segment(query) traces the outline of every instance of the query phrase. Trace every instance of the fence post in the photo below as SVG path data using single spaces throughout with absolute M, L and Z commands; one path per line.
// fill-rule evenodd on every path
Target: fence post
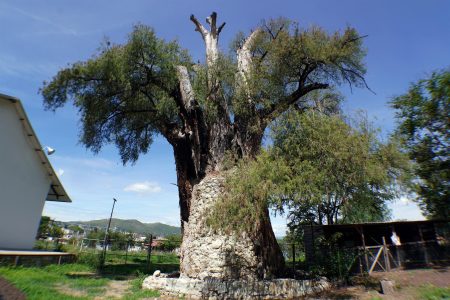
M 125 262 L 125 266 L 127 263 L 128 250 L 129 246 L 129 241 L 127 241 L 126 249 Z
M 383 244 L 383 248 L 384 260 L 386 271 L 389 272 L 390 270 L 390 264 L 388 252 L 387 253 L 388 249 L 385 239 L 384 235 L 382 238 Z
M 294 280 L 296 276 L 295 271 L 296 273 L 295 262 L 295 243 L 292 243 L 292 257 L 293 263 L 292 265 L 294 278 Z
M 147 269 L 150 270 L 151 254 L 151 248 L 153 237 L 153 236 L 151 233 L 149 236 L 149 242 L 147 252 Z
M 422 249 L 424 253 L 424 257 L 426 265 L 429 265 L 430 263 L 429 255 L 428 254 L 427 250 L 426 243 L 423 237 L 422 229 L 420 225 L 418 225 L 419 234 L 420 236 Z
M 360 227 L 360 232 L 361 236 L 362 244 L 364 250 L 365 266 L 367 271 L 369 271 L 370 265 L 369 267 L 369 262 L 368 258 L 366 245 L 365 240 L 364 231 L 362 227 Z
M 338 246 L 337 251 L 338 265 L 339 279 L 342 279 L 341 262 L 340 253 L 340 250 Z

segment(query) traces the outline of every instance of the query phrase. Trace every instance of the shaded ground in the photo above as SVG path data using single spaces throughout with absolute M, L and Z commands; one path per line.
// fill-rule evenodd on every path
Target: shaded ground
M 0 300 L 22 300 L 26 299 L 24 294 L 18 289 L 1 276 L 0 279 Z
M 355 286 L 338 288 L 321 295 L 309 299 L 354 299 L 369 300 L 382 299 L 393 300 L 440 299 L 450 299 L 450 268 L 439 268 L 437 269 L 429 269 L 405 270 L 393 271 L 388 273 L 382 272 L 373 273 L 370 280 L 364 281 L 360 280 L 360 284 Z M 391 295 L 385 295 L 380 293 L 379 281 L 383 279 L 394 281 L 395 287 L 395 292 Z

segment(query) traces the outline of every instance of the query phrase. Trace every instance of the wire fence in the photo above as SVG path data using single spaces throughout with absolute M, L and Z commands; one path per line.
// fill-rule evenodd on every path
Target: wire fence
M 112 273 L 129 273 L 134 271 L 138 271 L 148 273 L 158 269 L 164 272 L 175 272 L 179 270 L 179 242 L 172 242 L 169 247 L 161 240 L 150 237 L 140 241 L 132 240 L 118 240 L 108 239 L 105 245 L 104 240 L 83 238 L 67 240 L 65 239 L 59 239 L 40 241 L 36 244 L 36 249 L 50 251 L 62 251 L 72 253 L 76 256 L 76 261 L 103 269 Z

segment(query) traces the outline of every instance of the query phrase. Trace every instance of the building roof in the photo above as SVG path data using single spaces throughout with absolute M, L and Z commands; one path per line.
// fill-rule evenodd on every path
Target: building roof
M 413 221 L 407 220 L 389 221 L 381 222 L 370 222 L 356 223 L 342 224 L 322 225 L 318 225 L 314 224 L 313 226 L 318 227 L 331 228 L 340 229 L 356 227 L 361 226 L 386 226 L 401 225 L 410 224 L 408 225 L 414 224 L 423 225 L 427 224 L 440 223 L 450 223 L 450 219 L 434 219 L 430 220 L 417 220 Z M 305 225 L 303 226 L 307 227 L 310 225 Z
M 17 113 L 18 117 L 22 124 L 24 132 L 29 139 L 30 143 L 36 152 L 38 158 L 41 162 L 42 167 L 51 181 L 51 185 L 46 200 L 50 201 L 65 202 L 72 202 L 70 198 L 65 190 L 52 166 L 46 155 L 43 150 L 43 148 L 38 139 L 34 131 L 22 105 L 21 101 L 17 98 L 8 95 L 0 94 L 0 100 L 8 101 L 13 104 Z

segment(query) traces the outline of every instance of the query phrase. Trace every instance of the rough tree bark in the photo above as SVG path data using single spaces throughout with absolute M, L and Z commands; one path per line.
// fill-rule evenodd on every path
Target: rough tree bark
M 215 118 L 206 118 L 208 107 L 200 107 L 196 100 L 187 68 L 179 65 L 178 70 L 179 87 L 173 97 L 177 103 L 182 124 L 182 129 L 172 134 L 168 128 L 164 134 L 173 147 L 177 171 L 183 240 L 181 247 L 181 275 L 193 278 L 202 278 L 213 277 L 227 279 L 245 278 L 252 279 L 262 279 L 280 276 L 284 270 L 284 260 L 271 226 L 268 209 L 254 232 L 242 232 L 239 236 L 213 232 L 205 222 L 209 212 L 222 193 L 224 186 L 224 173 L 222 169 L 223 160 L 227 152 L 238 158 L 254 158 L 260 149 L 264 132 L 269 122 L 287 109 L 311 90 L 325 88 L 329 85 L 317 83 L 306 83 L 307 72 L 298 83 L 298 89 L 275 105 L 264 110 L 258 110 L 249 87 L 248 80 L 251 75 L 252 57 L 251 50 L 252 44 L 260 31 L 256 30 L 244 41 L 242 46 L 237 52 L 238 71 L 236 75 L 236 88 L 241 97 L 245 97 L 246 113 L 242 115 L 234 113 L 232 122 L 227 101 L 223 95 L 220 83 L 215 74 L 219 57 L 218 40 L 225 23 L 217 27 L 217 14 L 213 13 L 205 21 L 210 25 L 208 30 L 192 15 L 191 20 L 205 43 L 208 93 L 207 99 L 216 109 Z
M 215 12 L 206 20 L 209 25 L 209 31 L 192 15 L 191 19 L 205 43 L 206 53 L 208 90 L 210 91 L 207 101 L 212 101 L 217 107 L 217 118 L 210 120 L 206 119 L 195 98 L 187 68 L 178 66 L 179 88 L 176 98 L 184 128 L 176 137 L 169 139 L 173 147 L 177 171 L 183 238 L 181 249 L 181 274 L 193 278 L 215 277 L 227 279 L 234 278 L 246 278 L 259 279 L 277 276 L 283 270 L 284 262 L 280 249 L 277 243 L 266 211 L 267 219 L 262 221 L 257 231 L 253 233 L 243 233 L 238 237 L 221 233 L 213 233 L 205 223 L 206 216 L 223 191 L 224 176 L 222 170 L 222 162 L 227 151 L 232 151 L 238 157 L 252 157 L 256 155 L 260 147 L 265 127 L 256 116 L 249 120 L 234 120 L 234 125 L 230 120 L 230 116 L 227 102 L 220 93 L 220 82 L 215 79 L 214 72 L 219 55 L 218 45 L 219 35 L 225 24 L 217 26 L 217 16 Z M 254 34 L 249 37 L 237 56 L 240 70 L 237 79 L 245 88 L 245 78 L 250 66 L 249 44 Z M 259 130 L 248 133 L 248 126 L 260 123 Z

